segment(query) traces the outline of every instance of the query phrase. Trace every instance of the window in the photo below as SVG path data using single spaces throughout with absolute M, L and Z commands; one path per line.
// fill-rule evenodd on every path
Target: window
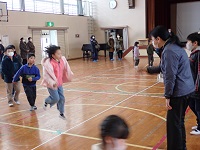
M 52 13 L 59 14 L 61 13 L 60 8 L 60 0 L 35 0 L 35 5 L 34 3 L 35 8 L 35 12 L 39 12 Z
M 20 0 L 4 0 L 2 1 L 7 2 L 7 9 L 10 10 L 20 10 L 21 9 L 20 6 Z
M 15 10 L 24 11 L 39 12 L 46 13 L 63 14 L 74 15 L 78 15 L 77 0 L 2 0 L 6 2 L 7 2 L 7 6 L 8 10 Z M 91 8 L 91 2 L 82 0 L 82 4 L 83 10 L 83 15 L 87 16 L 91 16 L 92 12 Z M 61 4 L 63 1 L 63 5 Z M 61 6 L 65 5 L 64 6 L 64 7 Z M 65 8 L 64 9 L 64 10 L 61 9 Z
M 73 15 L 77 15 L 77 0 L 64 0 L 64 13 L 66 14 Z

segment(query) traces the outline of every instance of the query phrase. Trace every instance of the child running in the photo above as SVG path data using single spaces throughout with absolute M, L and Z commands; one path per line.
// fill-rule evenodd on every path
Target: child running
M 18 70 L 13 79 L 13 82 L 16 83 L 20 75 L 21 77 L 22 75 L 22 82 L 28 101 L 30 105 L 31 106 L 30 111 L 36 110 L 38 108 L 35 106 L 36 94 L 36 81 L 40 79 L 40 72 L 36 65 L 34 65 L 35 63 L 35 55 L 30 53 L 29 53 L 27 57 L 27 64 L 24 65 Z
M 43 59 L 41 63 L 43 67 L 43 80 L 41 84 L 44 86 L 46 86 L 50 95 L 50 96 L 45 99 L 44 105 L 43 107 L 45 111 L 46 109 L 48 104 L 49 104 L 51 108 L 53 105 L 57 103 L 57 109 L 59 110 L 60 114 L 60 116 L 59 117 L 65 120 L 66 118 L 64 114 L 64 110 L 65 98 L 63 93 L 63 89 L 62 84 L 68 82 L 72 80 L 73 72 L 72 72 L 68 63 L 66 59 L 62 54 L 59 46 L 52 45 L 48 47 L 45 52 L 48 54 L 48 57 Z

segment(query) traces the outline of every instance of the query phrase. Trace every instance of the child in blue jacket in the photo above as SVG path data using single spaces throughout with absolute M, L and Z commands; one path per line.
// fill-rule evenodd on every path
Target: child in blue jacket
M 38 108 L 35 106 L 36 94 L 36 81 L 40 79 L 40 72 L 36 65 L 34 64 L 35 62 L 35 55 L 30 53 L 27 58 L 28 63 L 22 66 L 15 75 L 13 79 L 13 82 L 16 82 L 20 75 L 21 77 L 22 75 L 22 82 L 24 89 L 25 92 L 30 105 L 31 106 L 30 111 L 36 110 Z

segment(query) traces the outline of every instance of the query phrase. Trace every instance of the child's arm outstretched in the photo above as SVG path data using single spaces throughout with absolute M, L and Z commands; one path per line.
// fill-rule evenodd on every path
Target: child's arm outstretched
M 20 76 L 21 76 L 23 72 L 24 66 L 22 66 L 16 73 L 13 78 L 13 81 L 11 82 L 16 82 Z

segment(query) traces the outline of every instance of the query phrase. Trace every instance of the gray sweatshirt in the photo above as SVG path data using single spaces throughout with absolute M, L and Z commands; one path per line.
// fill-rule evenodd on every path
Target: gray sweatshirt
M 193 78 L 191 73 L 190 64 L 188 57 L 184 49 L 175 44 L 170 44 L 169 42 L 164 48 L 161 59 L 161 70 L 163 74 L 165 90 L 164 96 L 167 98 L 174 97 L 180 97 L 185 96 L 193 92 L 194 92 L 195 88 Z

